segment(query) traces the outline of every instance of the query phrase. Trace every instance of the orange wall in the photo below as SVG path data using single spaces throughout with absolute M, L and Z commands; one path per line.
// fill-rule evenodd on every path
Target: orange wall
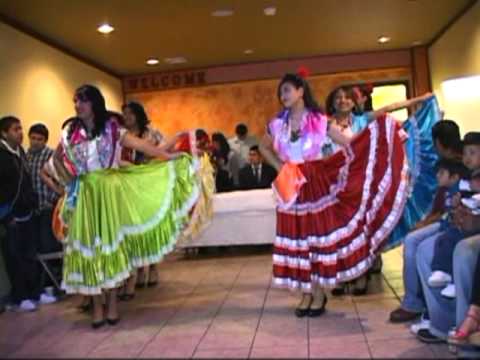
M 235 125 L 239 122 L 244 122 L 249 126 L 251 133 L 261 135 L 267 123 L 280 109 L 276 96 L 276 91 L 279 79 L 259 80 L 165 91 L 158 91 L 127 94 L 126 99 L 140 101 L 145 107 L 154 126 L 164 133 L 171 135 L 180 130 L 191 129 L 201 127 L 209 132 L 216 131 L 222 131 L 228 136 L 233 135 Z M 309 81 L 318 100 L 322 106 L 329 92 L 338 85 L 347 83 L 410 80 L 410 69 L 403 67 L 377 70 L 361 71 L 312 76 Z

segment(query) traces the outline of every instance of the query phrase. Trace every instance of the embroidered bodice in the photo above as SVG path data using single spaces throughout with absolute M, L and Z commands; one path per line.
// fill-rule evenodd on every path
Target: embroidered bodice
M 276 152 L 283 162 L 301 163 L 308 161 L 318 160 L 324 156 L 322 149 L 327 137 L 327 130 L 328 122 L 327 118 L 324 114 L 311 112 L 305 112 L 301 121 L 299 133 L 296 139 L 292 139 L 292 133 L 289 121 L 289 111 L 287 110 L 279 114 L 279 116 L 271 121 L 268 126 L 268 131 L 273 140 L 273 146 Z
M 121 148 L 120 141 L 125 132 L 114 120 L 109 120 L 105 125 L 105 129 L 102 134 L 92 139 L 88 138 L 86 131 L 82 128 L 76 128 L 70 138 L 68 138 L 69 126 L 62 131 L 61 145 L 64 151 L 64 164 L 73 176 L 77 176 L 100 169 L 112 168 L 116 168 L 119 164 Z

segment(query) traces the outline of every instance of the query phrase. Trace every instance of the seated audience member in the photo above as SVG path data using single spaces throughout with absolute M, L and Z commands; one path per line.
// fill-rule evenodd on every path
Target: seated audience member
M 459 126 L 454 121 L 450 120 L 441 120 L 434 125 L 432 129 L 432 138 L 434 142 L 436 151 L 441 158 L 457 160 L 462 162 L 463 156 L 463 145 L 461 139 Z
M 14 309 L 21 311 L 33 311 L 37 309 L 37 303 L 40 299 L 38 273 L 38 265 L 36 257 L 37 242 L 33 226 L 33 218 L 34 212 L 37 207 L 37 201 L 32 184 L 25 153 L 21 145 L 23 140 L 23 134 L 20 120 L 11 116 L 0 118 L 0 220 L 5 224 L 7 232 L 6 239 L 2 242 L 4 258 L 7 272 L 11 286 L 11 302 Z
M 468 345 L 469 344 L 480 347 L 480 257 L 478 257 L 475 268 L 472 285 L 473 285 L 470 301 L 470 305 L 468 309 L 465 317 L 455 332 L 453 332 L 448 339 L 450 343 L 459 345 L 464 344 Z M 480 202 L 478 202 L 475 211 L 480 216 Z
M 435 240 L 429 239 L 420 244 L 417 253 L 417 265 L 427 306 L 427 310 L 430 319 L 429 326 L 418 331 L 417 337 L 421 342 L 432 343 L 445 342 L 449 333 L 456 325 L 458 330 L 466 317 L 472 297 L 473 279 L 475 269 L 480 250 L 480 234 L 462 240 L 456 245 L 453 256 L 453 275 L 455 282 L 457 295 L 455 299 L 448 299 L 442 296 L 439 289 L 430 287 L 427 281 L 432 272 L 431 265 Z M 468 207 L 460 206 L 454 210 L 453 222 L 464 232 L 480 232 L 480 215 L 475 215 Z M 480 352 L 473 352 L 469 349 L 460 349 L 459 356 L 464 358 L 469 357 L 479 358 Z
M 276 177 L 277 173 L 275 169 L 263 161 L 263 159 L 258 146 L 251 146 L 249 154 L 249 164 L 244 167 L 240 170 L 239 180 L 240 184 L 240 189 L 244 190 L 259 189 L 269 188 Z
M 476 234 L 474 233 L 466 233 L 462 231 L 455 226 L 448 220 L 444 222 L 445 226 L 445 233 L 436 240 L 435 244 L 434 253 L 432 261 L 432 274 L 428 280 L 429 285 L 433 287 L 445 287 L 442 291 L 442 295 L 450 298 L 455 297 L 455 288 L 452 277 L 452 257 L 456 244 L 464 238 Z M 476 172 L 480 171 L 480 133 L 470 132 L 465 135 L 463 153 L 464 165 L 472 172 Z M 466 197 L 470 197 L 474 194 L 471 190 L 470 181 L 466 177 L 466 172 L 462 180 L 454 186 L 454 190 L 450 189 L 450 193 L 456 192 L 455 196 Z
M 416 266 L 416 255 L 419 244 L 430 236 L 436 233 L 439 226 L 438 222 L 445 212 L 445 198 L 447 189 L 444 187 L 438 187 L 433 203 L 432 209 L 429 215 L 417 224 L 415 230 L 408 234 L 404 241 L 403 256 L 403 278 L 405 293 L 402 301 L 400 307 L 390 313 L 390 321 L 394 323 L 401 323 L 411 321 L 421 316 L 426 306 Z M 453 120 L 443 120 L 436 123 L 432 130 L 432 137 L 437 151 L 441 158 L 460 161 L 462 160 L 462 144 L 459 127 Z M 420 324 L 428 327 L 428 318 Z M 417 331 L 419 327 L 416 323 L 413 330 Z
M 38 200 L 38 207 L 35 212 L 34 221 L 34 225 L 35 231 L 39 238 L 38 253 L 43 254 L 62 251 L 62 245 L 56 240 L 52 230 L 52 213 L 61 192 L 57 193 L 50 189 L 41 178 L 41 171 L 44 165 L 55 152 L 47 146 L 49 132 L 46 126 L 42 124 L 35 124 L 30 129 L 28 135 L 29 135 L 30 147 L 27 153 L 27 158 L 32 179 L 33 189 Z M 59 282 L 61 282 L 62 270 L 62 260 L 51 261 L 53 272 Z M 55 302 L 57 298 L 44 292 L 41 296 L 43 302 Z M 41 289 L 47 286 L 50 287 L 54 285 L 50 281 L 44 284 L 40 284 Z
M 465 174 L 466 170 L 461 162 L 454 160 L 440 159 L 437 164 L 437 178 L 439 189 L 446 189 L 441 208 L 440 215 L 428 215 L 429 222 L 424 222 L 423 226 L 408 234 L 404 241 L 404 251 L 403 278 L 405 289 L 405 294 L 400 308 L 391 313 L 390 317 L 390 321 L 395 322 L 402 322 L 412 320 L 420 316 L 424 308 L 423 298 L 420 292 L 415 263 L 416 251 L 419 243 L 431 237 L 438 238 L 449 228 L 449 216 L 451 216 L 453 196 L 456 192 L 455 187 L 462 176 Z

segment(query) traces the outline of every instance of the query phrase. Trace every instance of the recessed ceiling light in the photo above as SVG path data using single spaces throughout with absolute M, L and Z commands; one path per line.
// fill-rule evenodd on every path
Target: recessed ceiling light
M 146 63 L 149 65 L 153 65 L 151 66 L 159 64 L 159 60 L 156 58 L 150 58 L 148 59 L 147 59 Z
M 390 42 L 391 38 L 387 36 L 383 36 L 379 37 L 377 41 L 382 44 L 384 44 Z
M 170 58 L 165 58 L 164 61 L 169 64 L 178 64 L 185 63 L 187 62 L 186 58 L 182 57 L 172 57 Z
M 114 27 L 107 23 L 105 23 L 97 27 L 97 31 L 103 34 L 108 34 L 114 31 Z
M 264 14 L 267 16 L 274 16 L 276 13 L 276 9 L 277 11 L 276 7 L 270 6 L 272 7 L 266 7 L 264 10 Z
M 417 46 L 422 45 L 422 41 L 418 40 L 416 42 L 415 40 L 412 44 L 412 46 Z
M 254 51 L 251 49 L 246 49 L 245 51 L 244 49 L 244 54 L 248 54 L 247 55 L 253 54 Z
M 223 9 L 219 10 L 216 10 L 211 13 L 211 16 L 218 17 L 225 17 L 232 16 L 234 13 L 234 11 L 230 9 Z

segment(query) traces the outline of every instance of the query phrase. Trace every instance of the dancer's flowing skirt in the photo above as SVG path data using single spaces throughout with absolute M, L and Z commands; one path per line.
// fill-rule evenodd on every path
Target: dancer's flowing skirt
M 199 197 L 193 209 L 187 226 L 182 234 L 182 239 L 186 241 L 194 239 L 202 233 L 211 223 L 213 216 L 213 198 L 215 191 L 215 184 L 214 169 L 212 165 L 211 160 L 208 154 L 203 154 L 198 160 L 199 165 L 196 173 L 196 177 L 199 189 Z
M 408 197 L 409 175 L 404 148 L 397 123 L 389 117 L 383 117 L 373 122 L 346 147 L 329 158 L 297 165 L 302 178 L 295 201 L 285 206 L 279 206 L 277 210 L 277 233 L 274 245 L 273 266 L 273 280 L 275 285 L 310 292 L 314 284 L 329 288 L 335 287 L 339 283 L 357 278 L 369 269 L 378 253 L 382 248 L 401 217 Z M 277 190 L 277 193 L 288 193 Z
M 436 122 L 440 120 L 440 112 L 436 98 L 432 97 L 423 104 L 422 108 L 418 111 L 405 122 L 403 126 L 408 135 L 405 145 L 406 156 L 409 163 L 411 178 L 410 186 L 408 190 L 409 197 L 400 221 L 390 236 L 384 249 L 385 251 L 400 245 L 405 236 L 413 229 L 415 225 L 427 215 L 431 209 L 437 188 L 437 183 L 435 165 L 438 159 L 432 137 L 432 129 Z
M 198 188 L 190 156 L 185 156 L 176 160 L 165 162 L 153 161 L 147 164 L 118 169 L 100 170 L 80 177 L 76 204 L 73 209 L 63 206 L 62 215 L 68 230 L 65 239 L 65 251 L 63 288 L 69 293 L 79 293 L 89 295 L 100 294 L 103 289 L 116 288 L 136 268 L 159 262 L 163 256 L 172 250 L 180 233 L 188 220 L 188 214 L 198 198 Z

